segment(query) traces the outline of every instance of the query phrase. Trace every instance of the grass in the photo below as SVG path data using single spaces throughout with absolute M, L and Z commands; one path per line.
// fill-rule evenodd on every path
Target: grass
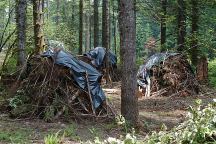
M 30 143 L 29 138 L 30 140 L 30 133 L 31 129 L 12 129 L 14 130 L 10 129 L 12 130 L 1 130 L 0 133 L 0 142 L 18 143 Z
M 46 136 L 45 135 L 44 142 L 46 144 L 57 144 L 61 143 L 62 140 L 64 136 L 60 136 L 59 133 L 61 131 L 58 131 L 58 132 L 54 134 L 50 134 Z
M 77 130 L 77 126 L 73 123 L 68 126 L 67 127 L 64 131 L 65 137 L 69 137 L 71 139 L 75 141 L 80 141 L 80 137 L 78 136 L 76 132 Z

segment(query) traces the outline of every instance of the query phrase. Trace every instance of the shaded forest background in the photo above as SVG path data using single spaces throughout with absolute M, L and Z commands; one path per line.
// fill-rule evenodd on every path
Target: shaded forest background
M 216 32 L 215 23 L 216 22 L 215 9 L 216 5 L 214 1 L 210 0 L 204 1 L 195 1 L 196 5 L 194 10 L 193 5 L 193 1 L 186 1 L 181 0 L 175 1 L 168 1 L 164 0 L 160 1 L 150 0 L 136 0 L 135 4 L 136 18 L 136 41 L 137 61 L 143 62 L 144 59 L 153 52 L 160 51 L 176 51 L 181 45 L 178 39 L 179 27 L 186 30 L 183 35 L 185 37 L 184 46 L 181 50 L 186 54 L 193 57 L 193 53 L 197 50 L 198 51 L 197 56 L 205 56 L 212 60 L 215 56 L 215 30 Z M 75 54 L 79 52 L 79 47 L 82 43 L 82 51 L 84 52 L 96 47 L 94 41 L 95 37 L 98 39 L 97 46 L 102 46 L 103 18 L 102 20 L 103 8 L 102 1 L 98 1 L 96 5 L 95 5 L 94 1 L 88 0 L 44 0 L 42 8 L 43 18 L 43 31 L 45 39 L 52 40 L 58 40 L 65 44 L 66 49 Z M 0 50 L 13 46 L 17 48 L 14 44 L 16 39 L 15 31 L 16 27 L 16 21 L 15 8 L 16 2 L 13 0 L 2 0 L 0 3 L 0 8 L 1 18 L 0 16 L 1 25 L 0 23 L 1 45 Z M 119 9 L 117 0 L 110 0 L 108 3 L 108 11 L 109 43 L 109 48 L 119 56 L 120 42 L 119 30 L 118 13 Z M 27 53 L 31 52 L 34 48 L 33 14 L 33 7 L 31 2 L 28 2 L 27 4 L 26 49 Z M 98 9 L 98 31 L 96 36 L 94 36 L 95 30 L 94 18 L 95 9 Z M 193 15 L 197 15 L 197 29 L 194 34 L 192 28 Z M 195 51 L 192 45 L 192 37 L 195 37 L 197 44 Z M 82 42 L 79 44 L 79 37 L 82 32 Z M 183 19 L 183 27 L 182 28 L 179 19 Z M 181 8 L 181 2 L 184 3 Z M 83 24 L 79 24 L 81 20 Z M 79 30 L 82 26 L 82 31 Z
M 0 76 L 21 73 L 28 69 L 28 60 L 34 55 L 41 54 L 47 48 L 47 44 L 52 40 L 61 42 L 65 46 L 62 48 L 74 55 L 80 55 L 96 47 L 103 47 L 114 52 L 118 58 L 118 69 L 120 69 L 121 81 L 116 88 L 118 91 L 117 96 L 118 100 L 116 105 L 121 107 L 121 114 L 135 125 L 137 124 L 139 112 L 147 111 L 151 106 L 156 107 L 156 102 L 151 104 L 151 100 L 141 101 L 149 103 L 144 111 L 137 111 L 144 105 L 138 103 L 136 76 L 136 71 L 141 64 L 150 56 L 156 53 L 163 52 L 176 52 L 184 54 L 192 66 L 193 73 L 189 67 L 194 79 L 194 73 L 201 85 L 203 81 L 207 86 L 202 85 L 208 94 L 210 88 L 208 84 L 216 87 L 216 17 L 215 13 L 216 7 L 216 1 L 210 0 L 115 0 L 0 0 Z M 181 97 L 185 102 L 190 98 Z M 164 104 L 170 104 L 171 102 L 164 101 Z M 88 76 L 86 73 L 86 79 L 88 84 Z M 108 65 L 108 57 L 105 64 Z M 21 75 L 18 74 L 18 81 Z M 175 113 L 172 108 L 171 113 Z M 154 112 L 154 109 L 148 113 Z M 3 92 L 4 88 L 0 87 Z M 215 94 L 214 90 L 211 94 Z M 121 99 L 118 98 L 121 94 Z M 212 99 L 213 95 L 208 100 Z M 202 98 L 205 99 L 201 93 Z M 59 49 L 55 50 L 59 52 Z M 94 114 L 94 108 L 92 110 Z

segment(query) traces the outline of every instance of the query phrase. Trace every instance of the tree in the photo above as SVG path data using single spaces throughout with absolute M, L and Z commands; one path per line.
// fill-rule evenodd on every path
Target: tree
M 85 17 L 86 15 L 86 44 L 85 53 L 88 48 L 90 51 L 91 47 L 91 0 L 89 0 L 88 3 L 88 12 L 87 10 Z
M 49 18 L 49 0 L 46 0 L 46 6 L 47 10 L 46 15 L 47 21 Z
M 26 17 L 27 1 L 25 0 L 16 0 L 16 19 L 17 35 L 17 42 L 18 52 L 18 56 L 17 65 L 19 66 L 23 66 L 25 62 L 25 51 L 26 35 Z
M 112 13 L 112 19 L 113 31 L 113 35 L 114 41 L 113 39 L 114 43 L 113 41 L 114 46 L 113 44 L 115 54 L 117 54 L 117 46 L 116 42 L 117 44 L 116 35 L 116 25 L 115 12 L 115 5 L 114 0 L 112 0 L 112 8 L 113 6 Z
M 136 95 L 136 48 L 135 44 L 136 38 L 135 21 L 134 8 L 134 1 L 132 0 L 120 0 L 120 14 L 119 18 L 120 34 L 120 55 L 121 63 L 122 77 L 121 81 L 122 85 L 121 90 L 121 112 L 125 119 L 132 123 L 130 124 L 136 125 L 138 120 L 138 99 Z
M 197 66 L 198 60 L 198 41 L 197 36 L 198 28 L 199 12 L 198 4 L 198 0 L 191 0 L 192 8 L 192 13 L 191 20 L 192 18 L 191 25 L 191 60 L 193 65 L 196 66 Z
M 57 8 L 56 7 L 57 12 L 56 21 L 56 25 L 59 25 L 60 13 L 60 0 L 56 0 L 56 4 Z
M 80 0 L 79 3 L 79 52 L 80 56 L 82 53 L 82 49 L 83 45 L 82 46 L 83 38 L 83 0 Z
M 166 42 L 166 17 L 167 9 L 166 11 L 167 5 L 167 0 L 161 0 L 162 13 L 161 18 L 161 51 L 164 51 L 165 50 L 165 46 L 164 46 Z
M 72 14 L 71 16 L 72 22 L 73 27 L 75 23 L 75 0 L 72 0 Z
M 106 48 L 105 61 L 106 69 L 105 74 L 106 82 L 112 81 L 111 80 L 109 76 L 110 67 L 109 62 L 109 55 L 108 57 L 109 49 L 109 11 L 108 0 L 103 0 L 102 9 L 103 9 L 102 14 L 102 47 Z
M 178 35 L 177 42 L 178 46 L 177 50 L 179 51 L 183 51 L 185 48 L 185 44 L 186 28 L 186 8 L 185 1 L 183 0 L 178 0 L 178 14 L 177 18 L 178 24 L 178 32 L 177 37 Z
M 99 43 L 99 34 L 98 36 L 99 31 L 99 27 L 98 14 L 98 2 L 99 4 L 98 0 L 94 0 L 94 47 L 98 47 Z
M 43 33 L 43 19 L 42 4 L 43 6 L 42 0 L 33 0 L 33 16 L 34 32 L 35 48 L 35 53 L 38 54 L 42 53 L 43 51 L 44 45 L 45 45 Z

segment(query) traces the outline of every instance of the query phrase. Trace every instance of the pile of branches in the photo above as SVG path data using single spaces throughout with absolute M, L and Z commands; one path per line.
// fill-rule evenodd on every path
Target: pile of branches
M 104 67 L 100 66 L 102 67 L 97 67 L 93 64 L 92 63 L 92 59 L 89 58 L 89 57 L 81 55 L 80 56 L 79 54 L 78 59 L 85 62 L 89 64 L 96 69 L 103 75 L 103 79 L 105 79 L 105 74 L 108 69 L 109 72 L 109 80 L 113 82 L 121 81 L 120 80 L 120 70 L 116 67 L 118 66 L 112 66 L 110 63 L 108 68 L 104 65 Z
M 151 87 L 150 85 L 151 96 L 185 96 L 194 95 L 198 94 L 199 90 L 199 84 L 195 77 L 195 76 L 189 63 L 186 57 L 180 54 L 170 56 L 166 59 L 162 61 L 159 65 L 155 65 L 151 67 L 150 71 L 150 75 Z
M 17 103 L 12 112 L 16 117 L 20 116 L 25 117 L 37 117 L 42 118 L 48 121 L 57 119 L 66 115 L 70 117 L 79 118 L 87 117 L 102 118 L 109 117 L 111 114 L 111 109 L 107 103 L 105 102 L 98 108 L 95 111 L 92 101 L 90 91 L 81 89 L 76 83 L 73 77 L 72 77 L 70 69 L 66 68 L 66 67 L 54 64 L 53 60 L 48 58 L 36 57 L 32 57 L 28 62 L 27 68 L 20 78 L 18 82 L 19 87 L 16 89 L 16 93 L 10 102 L 13 107 L 13 103 Z M 22 99 L 18 103 L 16 99 Z

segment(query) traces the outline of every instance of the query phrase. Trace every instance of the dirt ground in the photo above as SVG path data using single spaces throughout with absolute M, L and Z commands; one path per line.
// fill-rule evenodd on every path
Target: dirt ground
M 125 132 L 122 127 L 116 125 L 116 123 L 112 120 L 107 122 L 95 121 L 97 122 L 86 120 L 81 121 L 67 120 L 70 122 L 64 122 L 56 121 L 51 123 L 47 123 L 42 120 L 34 119 L 35 120 L 21 119 L 10 119 L 7 114 L 0 114 L 0 143 L 42 143 L 45 136 L 49 134 L 54 134 L 59 132 L 59 135 L 64 135 L 64 143 L 79 143 L 80 140 L 85 142 L 89 140 L 93 141 L 97 137 L 103 139 L 109 137 L 118 137 L 125 134 Z M 201 94 L 197 96 L 185 97 L 152 97 L 140 99 L 139 100 L 140 130 L 137 134 L 139 138 L 143 138 L 147 134 L 154 130 L 159 130 L 164 123 L 169 129 L 173 127 L 184 120 L 187 113 L 188 106 L 192 105 L 196 99 L 202 99 L 204 105 L 205 105 L 212 101 L 213 98 L 216 98 L 216 91 L 212 89 L 204 87 L 205 94 Z M 113 107 L 118 114 L 120 113 L 120 83 L 114 83 L 111 85 L 107 85 L 103 88 L 109 101 L 111 102 Z

